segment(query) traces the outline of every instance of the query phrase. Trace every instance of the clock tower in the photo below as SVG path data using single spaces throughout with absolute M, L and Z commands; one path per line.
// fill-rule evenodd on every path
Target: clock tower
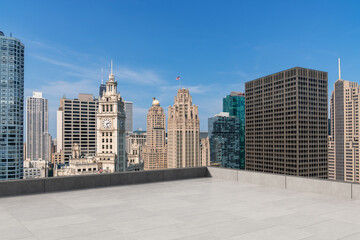
M 96 160 L 99 164 L 99 168 L 104 172 L 119 172 L 126 171 L 125 142 L 125 119 L 124 102 L 117 90 L 117 84 L 112 69 L 112 61 L 111 64 L 111 72 L 109 76 L 109 79 L 106 83 L 106 88 L 103 92 L 101 97 L 99 97 L 99 104 L 98 111 L 96 115 L 97 137 L 97 141 Z

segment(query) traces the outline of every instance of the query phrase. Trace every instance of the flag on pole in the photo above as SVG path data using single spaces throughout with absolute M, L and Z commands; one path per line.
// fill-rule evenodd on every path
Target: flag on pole
M 180 80 L 180 76 L 179 76 L 175 78 L 177 79 L 175 80 Z

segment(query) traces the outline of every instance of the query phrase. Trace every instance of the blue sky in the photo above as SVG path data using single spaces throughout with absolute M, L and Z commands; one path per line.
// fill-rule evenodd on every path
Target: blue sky
M 360 1 L 354 1 L 174 1 L 170 0 L 158 1 L 79 1 L 8 1 L 0 0 L 0 30 L 7 35 L 11 33 L 25 44 L 25 96 L 31 96 L 33 91 L 42 91 L 44 96 L 49 99 L 50 133 L 56 137 L 56 111 L 59 105 L 59 99 L 64 95 L 69 98 L 74 98 L 79 93 L 90 93 L 97 94 L 101 78 L 101 67 L 107 77 L 111 57 L 114 61 L 114 72 L 119 83 L 119 90 L 124 99 L 134 102 L 134 128 L 146 128 L 146 113 L 152 102 L 151 97 L 157 97 L 166 111 L 168 106 L 173 104 L 178 86 L 176 76 L 181 75 L 181 85 L 190 89 L 194 104 L 198 105 L 201 123 L 201 130 L 207 130 L 207 119 L 222 110 L 222 98 L 231 91 L 244 91 L 244 83 L 250 80 L 296 66 L 306 67 L 329 72 L 329 95 L 337 78 L 337 58 L 341 57 L 343 79 L 359 82 L 360 64 Z

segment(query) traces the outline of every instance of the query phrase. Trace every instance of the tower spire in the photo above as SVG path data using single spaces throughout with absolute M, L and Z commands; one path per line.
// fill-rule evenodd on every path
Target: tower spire
M 111 73 L 109 75 L 109 81 L 115 81 L 115 77 L 113 73 L 113 61 L 111 58 Z
M 339 80 L 341 80 L 341 73 L 340 62 L 340 58 L 338 58 L 338 68 Z

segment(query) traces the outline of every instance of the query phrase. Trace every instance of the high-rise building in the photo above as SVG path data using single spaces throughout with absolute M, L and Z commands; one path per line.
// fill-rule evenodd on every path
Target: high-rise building
M 6 37 L 3 32 L 0 31 L 0 42 L 1 46 L 0 51 L 1 64 L 0 73 L 0 92 L 1 96 L 0 107 L 0 127 L 1 131 L 0 144 L 0 180 L 15 179 L 19 179 L 23 177 L 23 151 L 24 147 L 23 142 L 24 127 L 23 120 L 24 96 L 24 46 L 19 39 L 12 37 Z
M 73 145 L 76 143 L 80 146 L 81 152 L 86 155 L 96 155 L 96 113 L 98 106 L 98 100 L 94 98 L 92 94 L 79 94 L 77 99 L 68 99 L 64 98 L 60 99 L 60 106 L 57 112 L 57 152 L 63 151 L 65 165 L 69 163 L 69 158 L 71 157 Z
M 213 117 L 208 119 L 208 131 L 209 135 L 210 155 L 210 160 L 212 165 L 222 166 L 226 168 L 243 169 L 245 168 L 245 162 L 240 160 L 240 121 L 238 117 L 230 116 L 228 112 L 223 112 L 218 114 Z
M 125 113 L 126 117 L 125 122 L 125 128 L 126 132 L 132 132 L 133 130 L 133 102 L 125 101 Z
M 152 106 L 149 110 L 147 116 L 147 128 L 146 145 L 143 152 L 144 156 L 144 169 L 146 170 L 163 169 L 167 168 L 166 140 L 166 124 L 165 126 L 166 116 L 164 110 L 160 105 L 159 101 L 153 98 Z
M 96 154 L 96 160 L 99 164 L 101 172 L 119 172 L 126 171 L 127 165 L 126 159 L 125 118 L 124 101 L 117 91 L 117 81 L 115 81 L 115 77 L 112 71 L 112 63 L 111 65 L 111 72 L 109 75 L 109 79 L 106 83 L 106 90 L 103 95 L 99 100 L 99 107 L 96 116 L 97 127 L 96 132 L 97 143 Z
M 49 148 L 51 148 L 51 144 L 49 147 L 48 121 L 48 100 L 42 97 L 42 92 L 34 92 L 32 97 L 27 97 L 26 108 L 26 137 L 27 147 L 26 152 L 27 159 L 32 160 L 40 160 L 50 161 L 51 156 L 50 155 Z
M 101 83 L 99 87 L 99 99 L 102 98 L 104 91 L 106 91 L 106 84 L 104 84 L 103 79 L 103 68 L 102 70 Z
M 106 84 L 101 83 L 99 89 L 99 97 L 100 99 L 103 95 L 103 93 L 106 89 Z
M 340 61 L 339 63 L 339 79 L 335 82 L 333 91 L 330 99 L 331 133 L 329 137 L 329 149 L 328 154 L 329 164 L 328 169 L 329 179 L 346 181 L 349 182 L 360 182 L 360 150 L 359 144 L 360 142 L 360 85 L 356 82 L 352 82 L 341 79 L 340 68 Z
M 198 113 L 198 106 L 192 104 L 192 99 L 188 89 L 179 89 L 175 98 L 174 105 L 168 108 L 168 146 L 167 150 L 168 158 L 168 168 L 172 168 L 193 167 L 200 166 L 200 152 L 199 148 L 200 143 L 199 134 L 200 125 Z
M 246 105 L 246 169 L 263 172 L 310 177 L 327 178 L 327 126 L 328 122 L 327 99 L 327 92 L 328 76 L 326 72 L 296 67 L 291 69 L 280 72 L 251 81 L 245 83 Z
M 237 117 L 239 118 L 240 128 L 239 136 L 240 142 L 240 169 L 244 169 L 245 167 L 245 94 L 240 92 L 231 92 L 229 96 L 228 94 L 224 99 L 223 97 L 223 112 L 228 112 L 230 117 L 231 116 Z

